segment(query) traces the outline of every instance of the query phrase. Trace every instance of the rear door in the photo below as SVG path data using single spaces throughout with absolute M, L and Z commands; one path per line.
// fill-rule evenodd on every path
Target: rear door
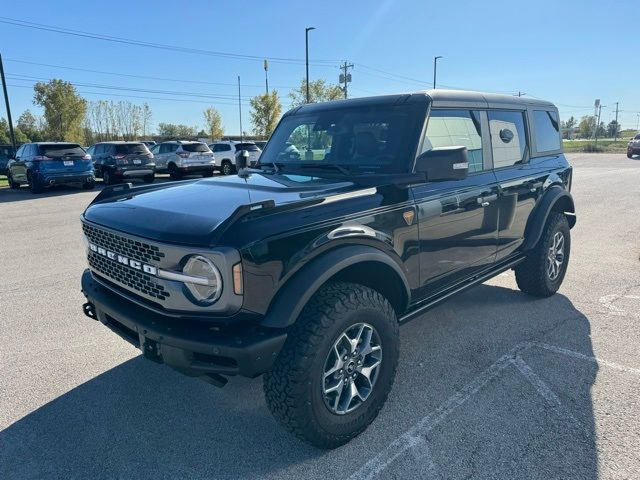
M 498 187 L 491 165 L 487 118 L 485 111 L 464 109 L 435 109 L 431 111 L 423 144 L 422 152 L 435 148 L 451 146 L 466 146 L 469 157 L 469 174 L 467 179 L 455 181 L 429 182 L 412 188 L 418 211 L 420 254 L 420 278 L 423 296 L 427 296 L 452 283 L 490 265 L 495 259 L 497 244 L 497 211 Z
M 496 109 L 488 112 L 494 168 L 500 191 L 497 259 L 502 259 L 510 255 L 522 244 L 527 221 L 540 195 L 548 173 L 536 163 L 530 162 L 531 150 L 531 138 L 528 127 L 526 110 L 500 110 Z

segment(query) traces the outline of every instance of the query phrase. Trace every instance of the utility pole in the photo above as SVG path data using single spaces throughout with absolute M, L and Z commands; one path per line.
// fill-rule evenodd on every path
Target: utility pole
M 265 79 L 266 92 L 267 96 L 269 94 L 268 81 L 268 61 L 266 58 L 264 61 Z
M 340 74 L 339 79 L 339 83 L 342 83 L 343 85 L 344 98 L 347 99 L 347 86 L 351 81 L 351 74 L 347 72 L 349 68 L 354 68 L 354 64 L 349 64 L 345 61 L 340 67 L 343 73 Z
M 435 57 L 434 58 L 434 74 L 433 85 L 433 89 L 436 89 L 437 68 L 437 60 L 444 57 L 442 56 L 437 56 Z
M 638 113 L 637 116 L 637 124 L 636 131 L 639 132 L 640 130 L 640 113 Z
M 619 128 L 618 123 L 618 110 L 619 102 L 616 102 L 616 113 L 615 120 L 616 124 L 615 124 L 614 143 L 618 142 L 617 141 L 617 137 Z
M 594 127 L 593 138 L 597 140 L 597 125 L 598 109 L 600 105 L 600 99 L 596 99 L 595 102 L 594 119 L 595 129 Z
M 4 96 L 7 114 L 10 134 L 13 150 L 14 155 L 17 150 L 11 115 L 9 100 L 8 96 L 6 83 L 2 57 L 0 53 L 0 77 L 1 77 Z
M 597 136 L 600 123 L 601 114 L 602 104 L 599 103 L 597 109 L 597 115 L 595 118 L 595 145 L 597 148 Z
M 237 78 L 238 80 L 238 97 L 239 113 L 240 133 L 241 139 L 241 143 L 243 143 L 243 139 L 242 118 L 241 97 L 241 89 L 240 78 L 239 74 Z
M 310 103 L 309 82 L 309 59 L 308 38 L 308 34 L 310 30 L 315 30 L 315 27 L 305 27 L 305 40 L 306 62 L 306 103 Z

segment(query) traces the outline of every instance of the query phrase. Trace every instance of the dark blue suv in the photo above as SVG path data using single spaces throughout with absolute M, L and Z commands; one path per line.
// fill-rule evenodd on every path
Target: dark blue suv
M 8 163 L 8 176 L 10 188 L 16 189 L 27 183 L 33 193 L 39 193 L 47 186 L 66 184 L 81 184 L 84 189 L 93 189 L 95 185 L 95 176 L 91 157 L 76 143 L 51 142 L 25 143 L 17 151 L 14 159 Z

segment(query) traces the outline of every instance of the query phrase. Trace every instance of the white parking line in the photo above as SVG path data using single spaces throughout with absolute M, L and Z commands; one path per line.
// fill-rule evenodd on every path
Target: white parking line
M 430 454 L 425 437 L 428 432 L 445 420 L 447 416 L 467 401 L 489 383 L 500 375 L 507 366 L 514 365 L 521 374 L 530 382 L 539 394 L 553 407 L 557 408 L 560 415 L 568 419 L 570 424 L 584 435 L 592 435 L 573 415 L 568 408 L 564 407 L 559 398 L 521 358 L 521 353 L 533 347 L 539 348 L 593 363 L 610 367 L 624 372 L 640 375 L 640 370 L 556 346 L 537 342 L 524 342 L 517 345 L 448 399 L 435 410 L 424 417 L 415 425 L 397 438 L 350 476 L 350 480 L 360 480 L 376 478 L 393 462 L 407 451 L 417 449 L 413 456 L 417 458 L 422 457 L 426 464 L 427 473 L 434 477 L 436 473 L 436 466 Z

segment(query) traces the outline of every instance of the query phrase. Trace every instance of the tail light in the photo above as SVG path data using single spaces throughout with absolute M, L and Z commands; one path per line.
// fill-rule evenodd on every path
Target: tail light
M 92 158 L 90 154 L 85 154 L 82 159 L 85 160 L 91 160 Z
M 151 153 L 146 154 L 146 155 L 149 159 L 153 159 L 154 157 L 153 153 L 149 152 Z
M 189 158 L 189 152 L 177 152 L 177 155 L 181 157 L 182 158 Z

